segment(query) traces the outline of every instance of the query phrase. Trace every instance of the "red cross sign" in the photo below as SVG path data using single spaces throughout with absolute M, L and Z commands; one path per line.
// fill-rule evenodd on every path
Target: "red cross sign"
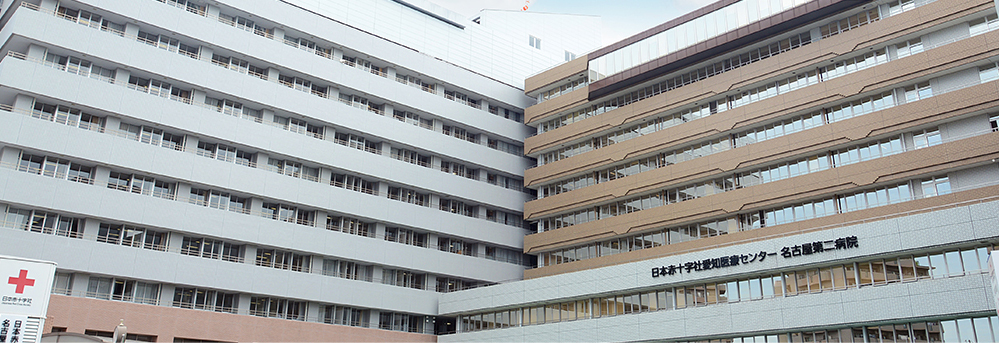
M 16 285 L 15 293 L 23 294 L 25 286 L 34 286 L 35 279 L 27 279 L 27 270 L 21 269 L 18 277 L 8 277 L 8 284 Z

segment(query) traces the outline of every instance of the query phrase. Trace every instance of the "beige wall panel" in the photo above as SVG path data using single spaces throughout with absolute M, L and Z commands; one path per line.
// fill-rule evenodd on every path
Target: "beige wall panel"
M 874 90 L 881 91 L 891 90 L 890 85 L 905 85 L 923 77 L 962 68 L 972 67 L 990 57 L 999 56 L 999 30 L 966 39 L 966 49 L 960 54 L 954 54 L 949 46 L 936 49 L 870 68 L 864 71 L 841 77 L 704 118 L 699 119 L 621 143 L 530 169 L 525 172 L 525 184 L 532 186 L 568 176 L 583 171 L 583 167 L 598 168 L 648 153 L 672 147 L 681 147 L 688 143 L 728 130 L 750 128 L 762 122 L 804 109 L 812 110 L 837 104 L 852 96 Z M 924 101 L 934 102 L 939 100 L 933 98 Z
M 436 342 L 436 336 L 430 335 L 279 319 L 139 304 L 125 302 L 52 295 L 49 305 L 48 315 L 43 332 L 51 332 L 53 326 L 67 328 L 68 332 L 82 333 L 86 330 L 113 331 L 122 319 L 131 334 L 156 335 L 156 342 L 173 342 L 174 338 L 248 342 Z
M 525 109 L 525 123 L 532 124 L 534 120 L 547 116 L 556 112 L 564 112 L 578 106 L 588 102 L 588 86 L 585 86 L 555 98 L 543 102 Z
M 783 74 L 790 76 L 789 72 L 808 66 L 823 65 L 839 56 L 872 46 L 884 44 L 888 41 L 930 26 L 937 22 L 950 20 L 988 9 L 992 6 L 992 2 L 985 0 L 955 0 L 955 2 L 935 2 L 876 23 L 852 30 L 847 33 L 830 37 L 804 47 L 715 76 L 708 80 L 699 82 L 590 118 L 574 124 L 528 138 L 525 142 L 525 153 L 531 154 L 550 149 L 585 135 L 590 135 L 634 122 L 644 117 L 674 110 L 678 107 L 734 89 L 738 89 Z M 930 20 L 928 25 L 918 20 Z
M 623 215 L 526 236 L 524 252 L 533 253 L 594 241 L 591 237 L 610 237 L 703 220 L 721 215 L 735 214 L 743 211 L 777 207 L 828 196 L 874 185 L 889 184 L 916 177 L 937 175 L 956 168 L 991 162 L 995 158 L 999 158 L 999 132 L 983 135 L 868 161 L 772 182 L 762 186 L 754 186 Z M 938 161 L 933 164 L 926 164 L 927 160 Z
M 832 150 L 855 141 L 924 124 L 961 116 L 999 104 L 999 83 L 992 82 L 945 94 L 918 102 L 894 107 L 889 109 L 842 121 L 712 155 L 553 196 L 531 201 L 525 204 L 525 217 L 529 219 L 542 217 L 583 206 L 591 206 L 620 197 L 648 192 L 691 181 L 730 174 L 738 169 L 763 166 L 785 159 L 816 154 L 820 151 Z
M 548 267 L 525 270 L 525 279 L 529 279 L 644 260 L 694 251 L 710 249 L 725 246 L 763 240 L 777 236 L 784 236 L 828 229 L 848 225 L 861 220 L 875 220 L 906 215 L 923 211 L 937 210 L 962 203 L 974 202 L 979 199 L 983 201 L 995 201 L 996 194 L 999 194 L 999 185 L 981 188 L 897 204 L 850 212 L 842 214 L 754 230 L 737 232 L 725 235 L 625 253 L 604 257 L 584 260 Z
M 588 72 L 588 56 L 580 56 L 573 60 L 562 64 L 535 75 L 529 77 L 525 80 L 524 93 L 532 93 L 548 87 L 557 82 L 563 81 L 569 78 Z

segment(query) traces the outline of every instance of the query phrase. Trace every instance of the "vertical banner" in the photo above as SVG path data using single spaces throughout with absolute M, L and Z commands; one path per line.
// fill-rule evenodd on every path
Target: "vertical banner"
M 23 341 L 25 328 L 29 317 L 25 315 L 20 315 L 0 314 L 0 343 L 22 343 Z
M 993 294 L 999 294 L 999 274 L 996 269 L 998 266 L 997 265 L 996 259 L 999 258 L 999 250 L 995 251 L 992 251 L 989 255 L 988 261 L 989 273 Z M 994 303 L 997 307 L 996 313 L 999 314 L 999 297 L 994 297 Z

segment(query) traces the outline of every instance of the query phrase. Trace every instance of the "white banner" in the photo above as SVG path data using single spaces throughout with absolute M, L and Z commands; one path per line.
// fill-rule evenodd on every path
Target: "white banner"
M 22 343 L 23 341 L 25 329 L 28 321 L 28 316 L 24 315 L 20 315 L 0 314 L 0 343 Z
M 54 263 L 13 257 L 0 256 L 0 315 L 22 315 L 45 318 L 56 267 Z

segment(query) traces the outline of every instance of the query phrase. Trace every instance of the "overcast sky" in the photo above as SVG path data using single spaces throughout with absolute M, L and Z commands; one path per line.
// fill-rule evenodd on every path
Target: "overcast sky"
M 603 27 L 602 45 L 607 45 L 660 24 L 713 2 L 717 0 L 614 0 L 610 1 L 582 0 L 531 0 L 527 11 L 538 12 L 576 14 L 598 15 L 602 18 Z M 429 0 L 467 17 L 472 18 L 482 9 L 520 10 L 527 4 L 527 0 Z

